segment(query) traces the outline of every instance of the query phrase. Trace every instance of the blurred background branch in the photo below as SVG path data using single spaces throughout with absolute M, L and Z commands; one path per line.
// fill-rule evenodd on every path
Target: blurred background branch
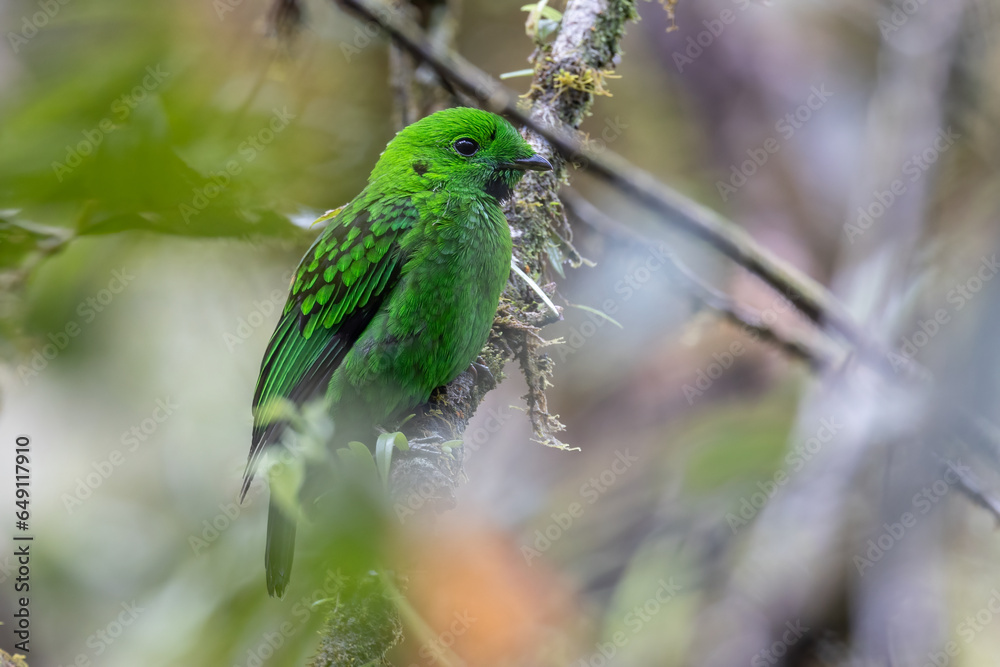
M 489 110 L 507 115 L 542 137 L 565 159 L 608 180 L 626 194 L 661 214 L 664 221 L 702 239 L 788 297 L 813 322 L 822 323 L 860 350 L 868 350 L 870 346 L 836 301 L 817 283 L 760 247 L 750 236 L 714 211 L 680 194 L 611 152 L 596 155 L 563 126 L 575 127 L 565 117 L 524 112 L 503 86 L 458 55 L 441 49 L 421 36 L 417 27 L 400 15 L 378 10 L 384 7 L 379 0 L 336 0 L 342 5 L 381 25 L 400 44 L 420 60 L 432 65 L 439 74 L 475 98 Z M 561 97 L 566 90 L 552 79 L 546 92 L 550 96 Z M 574 72 L 557 64 L 548 75 L 553 78 L 558 72 Z M 541 96 L 532 93 L 528 99 L 537 102 Z M 583 113 L 582 109 L 572 108 L 570 114 Z M 538 92 L 537 81 L 531 92 Z M 574 33 L 576 39 L 584 33 Z
M 869 336 L 856 323 L 846 307 L 828 290 L 759 244 L 742 229 L 714 211 L 675 191 L 610 151 L 597 155 L 572 131 L 573 125 L 565 118 L 535 111 L 526 112 L 502 85 L 457 54 L 427 40 L 405 13 L 386 12 L 380 0 L 336 0 L 341 4 L 380 26 L 418 60 L 432 66 L 442 79 L 451 82 L 487 109 L 509 116 L 544 138 L 561 156 L 575 167 L 605 179 L 623 194 L 649 207 L 661 216 L 659 220 L 704 241 L 777 291 L 822 330 L 848 344 L 848 352 L 888 377 L 899 377 L 897 363 L 902 365 L 902 381 L 923 382 L 929 377 L 927 371 L 910 359 L 893 362 L 885 343 Z M 553 79 L 547 87 L 540 87 L 536 80 L 527 99 L 536 103 L 544 94 L 559 98 L 567 91 Z M 553 64 L 551 77 L 574 69 Z M 718 306 L 721 293 L 705 293 L 701 292 Z M 792 355 L 801 357 L 800 350 L 793 346 L 784 346 Z M 733 307 L 728 306 L 719 310 L 732 320 Z M 910 191 L 907 200 L 920 199 L 919 192 Z M 570 114 L 583 114 L 582 110 L 570 105 Z M 767 333 L 769 342 L 776 335 Z
M 703 304 L 756 339 L 775 346 L 790 358 L 803 361 L 815 372 L 830 370 L 834 364 L 834 353 L 817 335 L 807 338 L 797 332 L 784 333 L 766 325 L 760 313 L 738 303 L 731 297 L 700 279 L 668 249 L 663 255 L 668 263 L 673 278 Z M 625 239 L 638 249 L 645 249 L 648 242 L 639 234 L 624 224 L 610 218 L 592 204 L 572 190 L 564 190 L 560 195 L 569 215 L 603 235 Z

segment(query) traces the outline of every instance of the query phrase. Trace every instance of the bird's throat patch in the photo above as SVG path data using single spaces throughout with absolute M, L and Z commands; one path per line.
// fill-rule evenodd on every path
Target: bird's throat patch
M 493 196 L 499 201 L 505 201 L 510 198 L 513 188 L 510 184 L 509 176 L 503 172 L 496 172 L 492 179 L 489 180 L 484 188 L 486 193 Z

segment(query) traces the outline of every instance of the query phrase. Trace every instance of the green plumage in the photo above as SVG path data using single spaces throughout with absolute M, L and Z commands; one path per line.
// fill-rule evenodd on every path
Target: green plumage
M 277 442 L 288 423 L 268 419 L 268 405 L 279 398 L 298 404 L 324 396 L 337 429 L 337 445 L 350 438 L 372 441 L 374 424 L 388 426 L 428 399 L 433 389 L 452 380 L 475 359 L 488 337 L 500 295 L 510 271 L 511 236 L 500 206 L 527 169 L 550 169 L 506 120 L 489 113 L 465 107 L 440 111 L 402 130 L 388 145 L 373 170 L 367 187 L 334 217 L 303 258 L 297 270 L 285 308 L 265 353 L 253 402 L 255 419 L 251 449 L 243 489 L 245 495 L 262 450 Z M 294 521 L 271 499 L 265 560 L 269 594 L 282 596 L 290 574 L 295 536 Z

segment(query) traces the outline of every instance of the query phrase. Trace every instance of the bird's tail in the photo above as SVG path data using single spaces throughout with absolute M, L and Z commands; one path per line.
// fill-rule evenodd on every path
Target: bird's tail
M 296 526 L 296 520 L 288 515 L 272 497 L 269 506 L 265 552 L 265 563 L 267 587 L 270 596 L 280 598 L 284 596 L 290 577 L 295 548 Z

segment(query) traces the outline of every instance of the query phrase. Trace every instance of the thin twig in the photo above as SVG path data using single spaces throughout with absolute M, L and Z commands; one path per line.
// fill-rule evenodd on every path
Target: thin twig
M 768 252 L 743 230 L 717 213 L 661 183 L 649 174 L 609 151 L 595 155 L 573 134 L 564 129 L 544 125 L 518 106 L 518 98 L 501 84 L 457 54 L 431 44 L 416 25 L 398 12 L 393 12 L 378 0 L 335 0 L 341 5 L 382 26 L 396 42 L 420 60 L 426 62 L 444 79 L 478 100 L 489 110 L 508 115 L 546 139 L 559 153 L 576 166 L 603 178 L 636 200 L 661 214 L 663 220 L 708 243 L 784 295 L 811 321 L 828 326 L 860 352 L 875 350 L 873 345 L 850 318 L 841 304 L 824 287 Z
M 959 489 L 975 504 L 983 508 L 992 514 L 999 527 L 1000 525 L 1000 500 L 989 492 L 984 489 L 982 483 L 971 473 L 963 470 L 948 460 L 938 457 L 940 462 L 945 469 L 950 471 L 956 476 Z
M 922 384 L 932 376 L 928 370 L 913 360 L 895 356 L 895 367 L 889 358 L 889 351 L 866 335 L 849 316 L 841 302 L 825 288 L 761 247 L 743 230 L 714 211 L 673 190 L 611 151 L 594 154 L 572 132 L 538 122 L 531 113 L 518 107 L 518 97 L 493 78 L 457 54 L 431 44 L 416 25 L 398 13 L 394 13 L 378 0 L 334 0 L 341 5 L 377 23 L 401 46 L 433 68 L 442 78 L 481 102 L 487 109 L 510 116 L 544 138 L 575 166 L 603 178 L 661 215 L 662 220 L 706 242 L 778 291 L 811 321 L 836 333 L 853 347 L 854 358 L 875 370 L 887 379 Z M 1000 452 L 1000 437 L 995 437 L 978 423 L 973 425 L 979 438 L 988 441 Z M 968 410 L 954 405 L 966 414 Z
M 831 354 L 821 348 L 817 343 L 792 334 L 781 333 L 765 324 L 761 315 L 757 310 L 739 304 L 729 295 L 715 288 L 696 276 L 675 254 L 668 251 L 660 254 L 668 260 L 668 269 L 688 291 L 704 304 L 738 327 L 764 342 L 774 346 L 792 358 L 804 361 L 812 370 L 819 371 L 832 367 L 834 360 Z M 617 237 L 647 248 L 650 241 L 637 232 L 607 215 L 573 190 L 564 190 L 560 197 L 568 211 L 581 222 L 607 236 Z

